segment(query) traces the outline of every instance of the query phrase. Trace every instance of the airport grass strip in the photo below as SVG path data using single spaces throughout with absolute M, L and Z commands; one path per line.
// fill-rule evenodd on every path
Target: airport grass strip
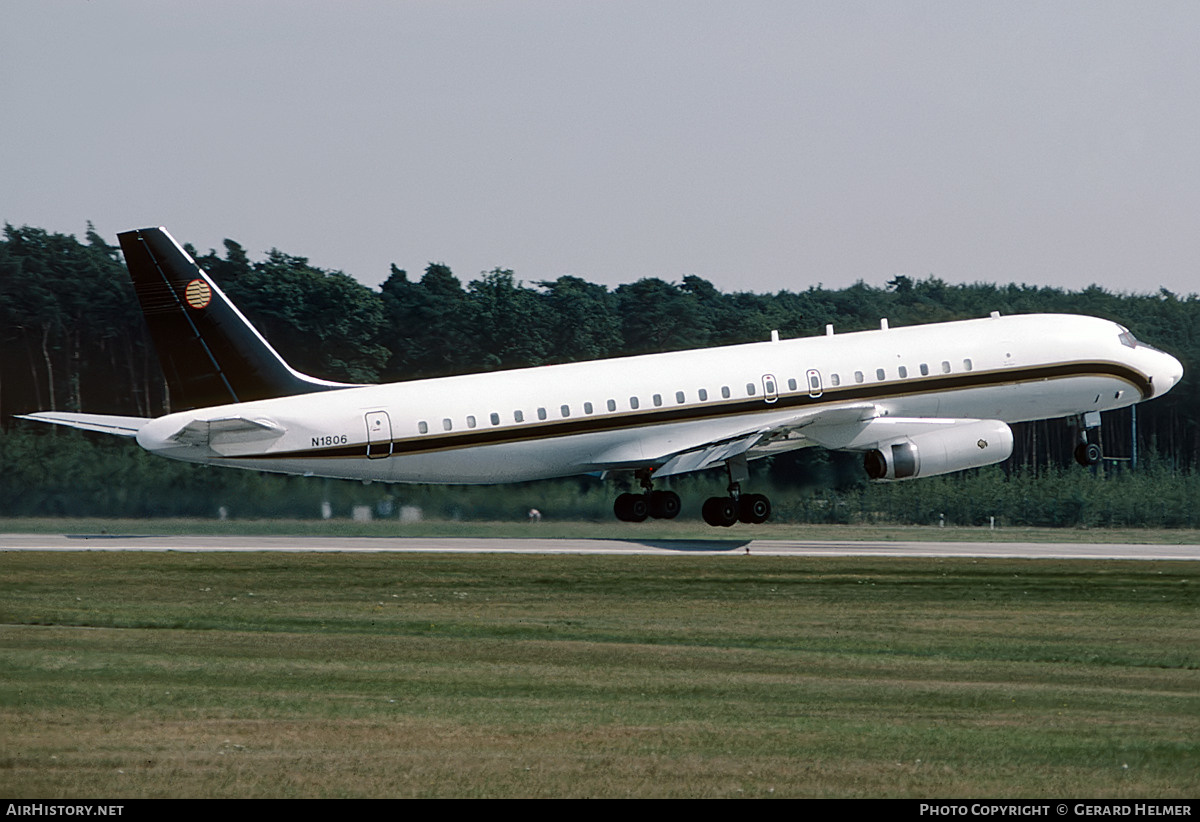
M 655 796 L 1194 797 L 1200 790 L 1200 570 L 1197 563 L 775 558 L 734 555 L 695 557 L 0 553 L 0 795 L 11 797 Z

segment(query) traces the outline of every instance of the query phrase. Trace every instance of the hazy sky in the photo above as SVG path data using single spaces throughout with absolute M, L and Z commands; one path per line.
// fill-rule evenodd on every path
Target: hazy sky
M 429 261 L 445 261 L 465 282 L 494 267 L 512 268 L 525 283 L 573 274 L 612 286 L 647 276 L 700 275 L 724 290 L 801 290 L 811 285 L 883 284 L 898 273 L 957 282 L 1020 282 L 1078 288 L 1095 283 L 1116 291 L 1200 292 L 1200 2 L 848 2 L 513 1 L 2 0 L 0 15 L 0 220 L 83 236 L 89 218 L 110 242 L 119 230 L 160 224 L 204 252 L 233 237 L 257 260 L 272 246 L 378 286 L 392 262 L 418 276 Z

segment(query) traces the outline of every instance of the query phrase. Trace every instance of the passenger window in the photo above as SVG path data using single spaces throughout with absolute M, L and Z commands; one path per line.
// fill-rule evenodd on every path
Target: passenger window
M 831 385 L 836 386 L 840 386 L 840 376 L 836 373 L 832 373 L 830 376 Z
M 747 383 L 746 388 L 746 392 L 748 396 L 755 396 L 755 385 L 752 383 Z
M 467 427 L 472 429 L 476 427 L 476 418 L 470 414 L 466 419 Z
M 908 375 L 908 371 L 906 367 L 902 365 L 898 367 L 898 374 L 901 379 L 905 379 Z
M 698 397 L 701 402 L 707 401 L 708 397 L 708 393 L 706 389 L 702 388 L 698 390 Z
M 608 399 L 606 407 L 609 412 L 615 412 L 617 407 L 614 399 Z
M 677 391 L 675 396 L 677 404 L 683 404 L 685 401 L 685 396 L 683 391 Z
M 630 397 L 630 405 L 631 409 L 635 410 L 639 408 L 639 402 L 637 397 Z
M 446 431 L 452 431 L 452 421 L 448 418 L 443 418 L 443 429 Z
M 428 433 L 428 423 L 425 421 L 420 421 L 418 424 L 418 430 L 420 434 L 424 434 Z
M 789 378 L 788 383 L 788 387 L 790 391 L 797 391 L 797 381 L 793 378 Z
M 951 372 L 951 367 L 949 361 L 943 361 L 941 365 L 942 373 L 947 374 Z
M 490 418 L 491 424 L 495 426 L 500 424 L 500 417 L 498 413 L 492 412 Z
M 864 375 L 862 371 L 855 371 L 854 376 L 856 383 L 864 383 Z
M 566 418 L 570 416 L 570 410 L 569 405 L 564 404 L 560 408 L 560 413 L 563 418 Z
M 963 360 L 963 366 L 965 371 L 971 371 L 973 367 L 972 364 L 972 360 L 969 358 Z
M 731 394 L 730 390 L 728 386 L 722 386 L 721 390 L 721 394 L 723 398 L 730 398 Z
M 522 411 L 518 410 L 514 412 L 514 420 L 518 423 L 524 422 L 524 416 Z
M 922 376 L 927 376 L 929 373 L 929 366 L 925 363 L 921 363 L 919 369 L 920 367 L 920 372 Z
M 547 419 L 547 410 L 543 407 L 539 407 L 537 410 L 537 415 L 539 420 L 543 420 Z
M 878 381 L 885 381 L 886 377 L 885 369 L 881 368 L 876 370 L 876 377 Z
M 771 394 L 776 394 L 776 387 L 773 381 L 768 380 L 764 382 L 764 389 L 766 393 Z
M 585 402 L 583 407 L 585 414 L 590 415 L 594 413 L 593 404 L 590 402 Z
M 659 407 L 662 405 L 662 396 L 659 394 L 654 394 L 652 399 L 654 406 Z

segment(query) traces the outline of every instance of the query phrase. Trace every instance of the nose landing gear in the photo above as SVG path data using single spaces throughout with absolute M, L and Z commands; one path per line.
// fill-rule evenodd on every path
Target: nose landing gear
M 1100 425 L 1100 416 L 1098 412 L 1089 412 L 1080 416 L 1078 420 L 1078 442 L 1074 450 L 1074 457 L 1077 463 L 1083 466 L 1093 466 L 1099 463 L 1103 458 L 1103 452 L 1100 444 L 1092 441 L 1091 432 L 1095 431 L 1098 437 Z
M 1080 465 L 1087 466 L 1093 466 L 1099 463 L 1103 457 L 1100 445 L 1085 440 L 1078 443 L 1074 451 L 1074 458 Z

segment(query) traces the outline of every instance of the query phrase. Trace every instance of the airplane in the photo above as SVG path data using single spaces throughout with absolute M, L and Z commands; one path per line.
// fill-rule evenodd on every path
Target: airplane
M 119 242 L 165 375 L 172 407 L 187 409 L 152 418 L 61 412 L 32 412 L 26 419 L 128 437 L 153 454 L 191 462 L 290 474 L 402 483 L 491 484 L 580 475 L 632 474 L 644 492 L 620 494 L 613 505 L 619 521 L 675 518 L 682 507 L 676 492 L 653 487 L 662 478 L 723 466 L 728 474 L 727 496 L 707 499 L 701 516 L 711 526 L 764 522 L 772 511 L 767 495 L 743 492 L 751 460 L 809 446 L 861 452 L 866 475 L 877 481 L 907 480 L 999 463 L 1013 452 L 1012 422 L 1063 417 L 1078 427 L 1075 457 L 1083 465 L 1095 464 L 1104 457 L 1093 436 L 1103 412 L 1164 395 L 1183 377 L 1182 363 L 1109 320 L 1077 315 L 1015 315 L 892 328 L 882 319 L 879 329 L 784 340 L 774 331 L 770 340 L 738 345 L 372 385 L 325 381 L 293 370 L 164 228 L 121 232 Z

